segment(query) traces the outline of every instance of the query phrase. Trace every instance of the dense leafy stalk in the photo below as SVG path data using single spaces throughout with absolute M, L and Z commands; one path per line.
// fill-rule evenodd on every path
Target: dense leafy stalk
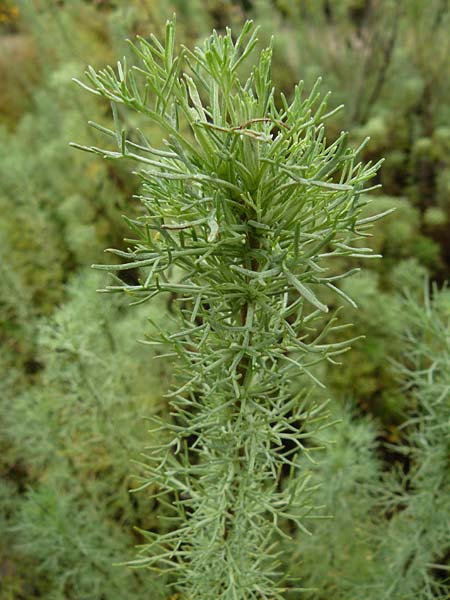
M 300 468 L 296 456 L 311 451 L 308 438 L 325 424 L 324 403 L 315 403 L 308 398 L 310 385 L 320 385 L 313 366 L 324 359 L 331 361 L 348 348 L 349 341 L 326 343 L 327 334 L 340 328 L 321 297 L 322 287 L 353 303 L 336 285 L 356 269 L 337 274 L 329 269 L 334 257 L 369 257 L 372 251 L 357 242 L 378 217 L 361 218 L 360 211 L 366 203 L 364 185 L 376 174 L 377 166 L 358 162 L 358 151 L 348 147 L 345 132 L 327 146 L 323 122 L 330 114 L 316 89 L 303 96 L 301 84 L 294 89 L 291 102 L 282 94 L 277 98 L 270 79 L 271 47 L 262 52 L 248 79 L 241 81 L 237 72 L 256 47 L 256 32 L 248 22 L 236 40 L 228 29 L 224 37 L 215 33 L 200 47 L 175 53 L 174 23 L 168 22 L 164 45 L 151 35 L 150 42 L 140 38 L 133 48 L 143 65 L 127 68 L 125 62 L 99 72 L 88 68 L 89 90 L 112 101 L 115 131 L 93 124 L 117 144 L 116 150 L 82 147 L 110 159 L 127 158 L 138 163 L 143 213 L 138 219 L 126 219 L 134 236 L 127 251 L 110 250 L 125 260 L 121 265 L 96 266 L 111 271 L 139 270 L 139 280 L 133 284 L 117 279 L 106 291 L 125 292 L 141 303 L 162 293 L 173 294 L 178 330 L 173 334 L 159 324 L 159 333 L 148 343 L 163 344 L 177 361 L 177 383 L 169 394 L 173 419 L 170 423 L 155 418 L 155 427 L 164 430 L 166 443 L 150 448 L 146 458 L 147 477 L 143 484 L 171 503 L 175 512 L 174 527 L 166 535 L 147 533 L 148 542 L 135 564 L 171 572 L 178 590 L 194 600 L 282 598 L 285 588 L 278 558 L 277 539 L 285 534 L 283 524 L 287 519 L 307 534 L 306 519 L 317 516 L 307 468 Z M 122 105 L 133 109 L 164 130 L 166 149 L 154 148 L 141 131 L 126 133 L 119 122 Z M 303 375 L 301 392 L 293 393 L 293 379 Z

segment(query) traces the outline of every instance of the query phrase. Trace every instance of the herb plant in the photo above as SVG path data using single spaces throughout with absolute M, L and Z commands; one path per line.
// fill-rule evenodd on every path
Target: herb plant
M 152 35 L 131 45 L 142 65 L 127 67 L 125 59 L 114 69 L 87 70 L 88 90 L 111 101 L 116 130 L 91 123 L 118 146 L 114 149 L 77 146 L 112 160 L 125 158 L 138 164 L 142 215 L 126 221 L 133 233 L 127 250 L 109 250 L 124 260 L 121 264 L 95 266 L 113 272 L 131 271 L 124 280 L 117 278 L 105 291 L 127 293 L 139 304 L 164 293 L 172 296 L 177 329 L 158 322 L 149 344 L 162 344 L 174 360 L 175 382 L 169 394 L 172 419 L 152 418 L 163 442 L 147 450 L 143 486 L 172 510 L 172 525 L 167 533 L 146 532 L 147 541 L 134 565 L 166 572 L 183 598 L 194 600 L 283 598 L 287 589 L 298 589 L 280 569 L 279 540 L 297 529 L 308 535 L 307 520 L 321 515 L 315 504 L 309 471 L 299 456 L 310 456 L 312 436 L 327 423 L 326 401 L 314 402 L 308 391 L 321 385 L 315 365 L 324 360 L 332 362 L 349 347 L 349 340 L 328 343 L 326 335 L 344 327 L 330 313 L 322 292 L 334 292 L 336 300 L 356 304 L 337 285 L 358 269 L 339 271 L 339 257 L 365 258 L 374 254 L 358 242 L 380 215 L 361 218 L 361 209 L 367 202 L 365 185 L 375 174 L 379 166 L 358 162 L 359 149 L 348 148 L 346 132 L 327 145 L 323 122 L 332 115 L 316 87 L 306 96 L 298 84 L 289 101 L 283 93 L 276 95 L 270 77 L 272 49 L 263 49 L 248 76 L 240 78 L 257 46 L 257 32 L 248 21 L 236 39 L 228 29 L 222 37 L 215 32 L 200 48 L 175 50 L 174 22 L 167 23 L 164 44 Z M 122 108 L 126 106 L 163 131 L 165 148 L 154 147 L 141 130 L 126 131 L 121 124 Z M 294 384 L 301 375 L 301 389 Z
M 322 483 L 318 495 L 322 503 L 333 508 L 334 521 L 315 522 L 312 538 L 298 540 L 296 555 L 306 585 L 321 589 L 304 595 L 307 600 L 363 598 L 369 600 L 447 600 L 450 596 L 449 555 L 450 525 L 448 517 L 450 502 L 449 468 L 450 346 L 450 296 L 448 288 L 428 290 L 428 281 L 423 300 L 409 292 L 406 297 L 394 296 L 396 317 L 402 326 L 396 333 L 402 344 L 402 361 L 392 365 L 402 385 L 403 403 L 402 424 L 381 444 L 380 422 L 358 418 L 348 410 L 337 409 L 336 416 L 341 416 L 341 422 L 318 434 L 334 439 L 324 458 L 313 469 L 314 481 Z M 388 453 L 390 464 L 381 459 Z

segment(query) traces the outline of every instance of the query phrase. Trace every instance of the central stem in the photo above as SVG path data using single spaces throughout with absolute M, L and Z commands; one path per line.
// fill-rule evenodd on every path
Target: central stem
M 233 410 L 230 413 L 231 426 L 233 429 L 236 421 L 242 421 L 243 403 L 242 401 L 248 393 L 252 375 L 251 360 L 249 355 L 245 354 L 240 361 L 236 369 L 239 379 L 238 384 L 241 390 L 235 404 L 237 411 Z M 236 448 L 236 458 L 234 462 L 238 468 L 233 471 L 234 476 L 232 487 L 238 492 L 239 488 L 247 478 L 251 478 L 251 472 L 244 474 L 249 465 L 247 465 L 244 441 L 239 437 L 239 443 Z M 255 304 L 251 303 L 247 300 L 242 306 L 240 312 L 240 326 L 246 329 L 242 340 L 246 346 L 251 346 L 253 322 L 255 317 Z M 259 240 L 255 237 L 251 231 L 248 230 L 244 249 L 243 262 L 246 269 L 257 271 L 259 267 L 258 261 L 251 254 L 252 250 L 259 247 Z M 236 514 L 235 506 L 230 505 L 227 511 L 223 536 L 226 541 L 232 529 Z M 245 283 L 247 287 L 250 281 L 249 277 L 245 277 Z M 242 221 L 246 224 L 246 218 Z M 240 494 L 236 493 L 236 497 Z

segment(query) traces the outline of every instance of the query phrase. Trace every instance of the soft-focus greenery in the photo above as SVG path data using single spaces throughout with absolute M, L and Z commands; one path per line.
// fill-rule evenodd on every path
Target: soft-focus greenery
M 98 68 L 130 52 L 124 38 L 162 32 L 165 21 L 176 10 L 180 38 L 191 45 L 202 40 L 212 28 L 239 27 L 250 16 L 261 26 L 261 44 L 275 34 L 273 79 L 288 95 L 297 79 L 304 79 L 307 90 L 321 74 L 323 90 L 334 90 L 328 104 L 347 106 L 328 123 L 330 138 L 349 128 L 354 145 L 370 134 L 371 142 L 364 148 L 364 160 L 387 157 L 378 177 L 383 186 L 371 209 L 375 212 L 398 208 L 377 227 L 370 245 L 383 254 L 383 260 L 373 260 L 369 271 L 343 282 L 342 290 L 358 299 L 359 311 L 347 307 L 342 318 L 355 324 L 348 337 L 365 334 L 342 359 L 342 364 L 317 373 L 328 383 L 333 411 L 342 422 L 324 433 L 327 448 L 317 466 L 318 499 L 335 518 L 319 521 L 311 539 L 300 532 L 295 553 L 289 551 L 286 571 L 302 578 L 301 585 L 321 588 L 309 596 L 318 600 L 445 598 L 449 596 L 448 472 L 449 357 L 448 346 L 448 292 L 442 291 L 425 311 L 423 288 L 426 274 L 440 286 L 449 278 L 450 164 L 450 7 L 447 0 L 243 1 L 193 0 L 162 3 L 155 0 L 1 0 L 0 5 L 0 343 L 0 596 L 1 600 L 167 598 L 171 595 L 153 575 L 111 565 L 131 558 L 142 537 L 133 527 L 160 531 L 159 505 L 144 492 L 128 495 L 127 489 L 134 486 L 132 462 L 152 440 L 143 417 L 166 411 L 164 395 L 172 370 L 168 359 L 154 361 L 152 351 L 134 341 L 145 336 L 144 318 L 162 322 L 171 306 L 126 309 L 120 302 L 98 297 L 94 290 L 105 283 L 88 271 L 107 245 L 126 249 L 127 228 L 120 215 L 137 212 L 134 181 L 127 168 L 85 156 L 67 147 L 70 140 L 97 146 L 97 133 L 85 125 L 88 119 L 110 126 L 109 105 L 86 96 L 70 82 L 90 64 Z M 161 135 L 137 119 L 128 125 L 141 127 L 157 142 Z

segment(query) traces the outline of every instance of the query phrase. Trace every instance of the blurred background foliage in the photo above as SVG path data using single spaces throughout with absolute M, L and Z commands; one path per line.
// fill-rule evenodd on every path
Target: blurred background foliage
M 331 90 L 330 106 L 345 105 L 328 126 L 329 140 L 349 128 L 354 145 L 370 135 L 363 159 L 386 158 L 378 178 L 383 187 L 370 210 L 397 209 L 375 228 L 372 244 L 384 258 L 345 283 L 344 291 L 358 300 L 359 310 L 343 309 L 345 319 L 354 323 L 351 335 L 365 334 L 344 357 L 342 365 L 321 372 L 341 424 L 326 434 L 335 440 L 313 476 L 324 482 L 319 494 L 335 521 L 321 521 L 311 539 L 295 535 L 287 569 L 323 591 L 304 595 L 317 600 L 448 598 L 448 529 L 444 528 L 446 500 L 450 503 L 448 480 L 448 435 L 421 438 L 421 408 L 441 394 L 448 413 L 449 333 L 450 297 L 443 284 L 450 276 L 450 0 L 141 0 L 0 0 L 0 529 L 0 600 L 170 598 L 163 579 L 112 565 L 133 557 L 133 547 L 143 539 L 137 529 L 161 528 L 158 516 L 164 508 L 146 498 L 146 493 L 128 494 L 135 483 L 131 463 L 151 440 L 143 417 L 167 410 L 163 394 L 170 376 L 170 364 L 135 341 L 144 336 L 146 318 L 166 319 L 170 307 L 163 304 L 128 309 L 122 300 L 101 297 L 94 291 L 103 281 L 88 269 L 107 247 L 122 247 L 128 230 L 120 215 L 132 213 L 137 183 L 125 165 L 90 158 L 69 148 L 67 142 L 96 143 L 96 133 L 87 126 L 88 118 L 108 125 L 110 106 L 80 92 L 72 82 L 88 64 L 98 67 L 130 53 L 124 39 L 161 32 L 167 18 L 177 13 L 178 39 L 192 46 L 215 28 L 237 27 L 250 17 L 261 26 L 261 46 L 274 37 L 275 59 L 273 76 L 278 87 L 288 95 L 299 78 L 310 88 L 320 74 L 324 91 Z M 436 282 L 435 298 L 424 305 L 424 281 Z M 418 375 L 438 361 L 440 368 L 425 380 Z M 443 491 L 439 497 L 428 492 L 432 485 Z

